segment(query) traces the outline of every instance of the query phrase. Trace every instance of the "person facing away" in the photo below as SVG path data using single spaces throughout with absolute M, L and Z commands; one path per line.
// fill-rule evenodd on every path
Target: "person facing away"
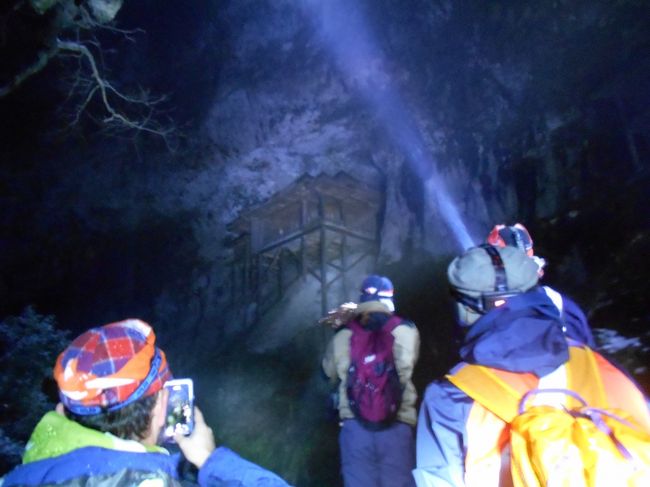
M 156 346 L 154 331 L 147 323 L 136 319 L 128 319 L 88 330 L 75 339 L 58 357 L 54 369 L 60 401 L 55 410 L 45 414 L 35 428 L 24 452 L 23 463 L 10 472 L 0 483 L 3 487 L 45 485 L 81 486 L 86 485 L 127 486 L 180 486 L 181 454 L 172 455 L 158 444 L 166 413 L 168 392 L 162 385 L 172 377 L 164 352 Z M 195 406 L 195 428 L 188 437 L 178 433 L 174 438 L 186 460 L 198 469 L 198 484 L 202 486 L 288 486 L 278 476 L 242 458 L 226 447 L 215 448 L 214 437 L 200 410 Z M 189 484 L 183 479 L 182 485 Z
M 643 395 L 626 375 L 585 345 L 566 336 L 554 304 L 538 291 L 538 265 L 521 250 L 513 246 L 497 247 L 486 244 L 470 249 L 452 261 L 447 272 L 452 294 L 455 298 L 458 323 L 467 331 L 459 353 L 463 361 L 455 366 L 445 379 L 433 381 L 426 389 L 419 413 L 417 436 L 417 464 L 414 475 L 418 486 L 477 486 L 488 487 L 512 485 L 509 451 L 509 425 L 461 389 L 464 385 L 457 379 L 473 365 L 480 365 L 491 371 L 491 376 L 515 389 L 517 402 L 530 389 L 567 389 L 569 384 L 580 395 L 597 380 L 610 407 L 627 411 L 645 432 L 650 432 L 650 417 Z M 575 369 L 575 357 L 592 356 L 595 370 Z M 492 393 L 485 393 L 485 397 L 494 403 L 503 400 Z M 552 398 L 562 407 L 566 398 L 561 394 Z
M 585 315 L 577 303 L 548 286 L 538 286 L 538 291 L 546 294 L 556 307 L 564 325 L 564 329 L 567 336 L 583 343 L 592 349 L 596 348 L 596 342 Z M 546 263 L 545 259 L 534 254 L 532 237 L 523 224 L 517 223 L 513 225 L 497 224 L 486 237 L 486 243 L 499 247 L 512 246 L 525 251 L 527 255 L 535 261 L 538 266 L 538 277 L 542 279 Z
M 413 323 L 394 315 L 393 285 L 387 277 L 370 275 L 362 282 L 360 302 L 351 321 L 338 329 L 328 345 L 322 363 L 323 371 L 333 384 L 338 383 L 338 408 L 341 425 L 339 440 L 342 476 L 346 487 L 401 487 L 414 485 L 411 471 L 415 464 L 414 426 L 416 422 L 416 406 L 417 394 L 411 379 L 414 367 L 418 359 L 420 340 L 418 331 Z M 375 354 L 366 355 L 359 360 L 366 364 L 357 363 L 355 350 L 360 337 L 376 334 L 385 334 L 392 346 L 388 353 L 392 353 L 396 374 L 397 399 L 392 407 L 393 414 L 386 419 L 378 422 L 368 421 L 368 413 L 364 413 L 355 390 L 356 377 L 355 368 L 361 369 L 375 359 Z M 361 384 L 360 389 L 374 390 L 366 384 Z

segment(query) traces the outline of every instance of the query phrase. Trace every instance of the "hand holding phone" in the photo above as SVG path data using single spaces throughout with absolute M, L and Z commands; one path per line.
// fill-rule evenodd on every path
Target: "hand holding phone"
M 179 433 L 185 436 L 189 436 L 192 432 L 194 428 L 194 403 L 193 380 L 187 379 L 176 379 L 168 381 L 163 386 L 169 391 L 168 398 L 165 425 L 163 431 L 163 440 L 169 442 L 173 442 L 175 434 Z
M 179 447 L 186 459 L 200 469 L 216 447 L 214 436 L 211 428 L 205 422 L 203 415 L 198 407 L 195 406 L 195 428 L 192 434 L 188 437 L 181 435 L 176 435 L 175 439 Z

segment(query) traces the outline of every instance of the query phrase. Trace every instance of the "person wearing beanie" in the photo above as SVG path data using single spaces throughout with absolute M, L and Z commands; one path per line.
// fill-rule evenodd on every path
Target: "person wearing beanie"
M 460 352 L 461 361 L 442 379 L 433 381 L 426 389 L 419 413 L 416 446 L 417 465 L 413 475 L 418 486 L 472 486 L 491 487 L 512 485 L 509 450 L 509 425 L 492 409 L 495 404 L 516 402 L 515 411 L 525 393 L 533 389 L 570 389 L 586 398 L 595 386 L 604 394 L 598 397 L 607 404 L 598 403 L 593 406 L 619 408 L 627 412 L 640 427 L 650 433 L 650 419 L 643 395 L 626 375 L 589 347 L 566 336 L 555 305 L 538 288 L 538 265 L 523 250 L 512 246 L 499 247 L 485 244 L 470 249 L 452 261 L 448 267 L 447 275 L 456 307 L 458 323 L 465 332 Z M 567 405 L 569 395 L 548 393 L 535 396 L 534 405 L 546 404 L 561 408 Z M 503 384 L 517 396 L 504 399 L 503 386 L 494 384 Z M 584 367 L 581 358 L 590 357 L 590 367 Z
M 88 330 L 75 339 L 58 357 L 53 374 L 57 384 L 60 401 L 55 411 L 47 412 L 36 426 L 26 447 L 22 463 L 0 481 L 2 487 L 43 485 L 178 486 L 196 484 L 190 479 L 181 479 L 182 464 L 188 462 L 198 469 L 197 485 L 287 486 L 286 482 L 274 474 L 242 458 L 226 447 L 216 448 L 212 431 L 207 425 L 200 410 L 195 405 L 194 430 L 188 437 L 178 433 L 173 437 L 182 454 L 171 454 L 158 443 L 165 420 L 168 392 L 163 386 L 172 376 L 165 354 L 155 343 L 156 338 L 153 329 L 142 320 L 128 319 Z
M 568 337 L 583 343 L 591 348 L 596 348 L 596 342 L 585 314 L 574 300 L 545 285 L 537 288 L 539 292 L 544 293 L 550 299 L 557 309 L 563 324 L 565 333 Z M 486 237 L 486 242 L 496 247 L 515 247 L 525 251 L 527 255 L 533 259 L 538 266 L 538 275 L 541 280 L 547 260 L 534 254 L 533 241 L 531 236 L 525 226 L 519 223 L 513 225 L 497 224 Z
M 338 410 L 340 422 L 339 444 L 342 464 L 341 469 L 345 487 L 405 487 L 414 485 L 411 471 L 415 464 L 415 452 L 414 429 L 417 417 L 416 404 L 417 394 L 411 378 L 419 353 L 420 339 L 416 324 L 394 315 L 393 284 L 386 276 L 370 275 L 362 282 L 359 302 L 351 321 L 337 328 L 327 347 L 322 363 L 323 371 L 333 385 L 338 385 Z M 367 421 L 354 409 L 354 399 L 348 396 L 348 383 L 353 364 L 353 336 L 365 333 L 389 333 L 392 337 L 392 354 L 398 377 L 401 396 L 394 416 L 380 424 Z M 365 360 L 372 360 L 375 356 L 366 356 Z

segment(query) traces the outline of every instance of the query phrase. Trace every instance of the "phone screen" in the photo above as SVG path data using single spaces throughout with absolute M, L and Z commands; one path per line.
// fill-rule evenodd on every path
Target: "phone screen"
M 166 440 L 171 442 L 175 433 L 179 432 L 186 436 L 192 433 L 194 425 L 193 402 L 194 402 L 193 383 L 191 379 L 175 379 L 165 383 L 164 387 L 169 391 L 166 416 L 164 431 L 163 433 Z

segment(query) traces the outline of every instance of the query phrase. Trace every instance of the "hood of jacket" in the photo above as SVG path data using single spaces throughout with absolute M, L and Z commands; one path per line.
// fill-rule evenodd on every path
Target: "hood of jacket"
M 562 329 L 562 323 L 556 307 L 548 297 L 541 293 L 533 290 L 509 299 L 503 306 L 493 309 L 478 320 L 470 327 L 460 351 L 461 358 L 468 363 L 477 364 L 514 372 L 524 372 L 533 373 L 539 377 L 549 373 L 568 360 L 569 356 L 567 340 Z

